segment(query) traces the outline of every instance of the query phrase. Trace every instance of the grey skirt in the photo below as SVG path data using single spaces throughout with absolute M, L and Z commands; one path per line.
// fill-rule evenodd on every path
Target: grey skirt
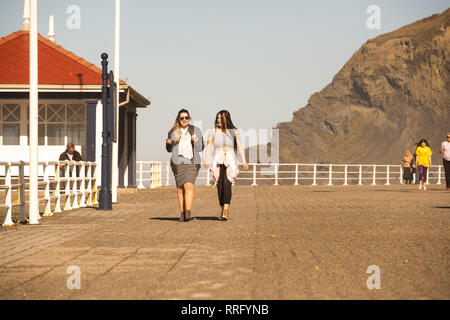
M 174 164 L 171 160 L 170 164 L 175 178 L 177 188 L 182 186 L 186 183 L 190 183 L 194 184 L 199 172 L 200 166 L 193 163 L 187 164 L 186 163 Z

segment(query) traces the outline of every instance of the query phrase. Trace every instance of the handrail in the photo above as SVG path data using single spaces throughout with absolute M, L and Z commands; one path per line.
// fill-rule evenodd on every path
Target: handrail
M 328 181 L 324 184 L 330 186 L 339 181 L 343 181 L 341 185 L 346 186 L 353 184 L 358 185 L 363 185 L 363 182 L 369 182 L 370 185 L 377 185 L 377 182 L 384 181 L 384 184 L 390 186 L 392 183 L 403 184 L 403 173 L 402 166 L 389 164 L 382 165 L 378 164 L 336 164 L 314 163 L 249 163 L 249 171 L 240 170 L 240 173 L 236 179 L 236 183 L 247 181 L 251 181 L 251 186 L 258 186 L 257 181 L 272 180 L 274 186 L 280 185 L 280 182 L 290 180 L 293 186 L 303 184 L 307 181 L 312 181 L 311 185 L 318 185 L 320 181 Z M 163 186 L 167 186 L 174 180 L 170 168 L 169 161 L 137 161 L 137 165 L 136 176 L 139 189 L 150 188 L 154 189 Z M 428 170 L 428 175 L 427 184 L 430 184 L 429 180 L 437 180 L 436 184 L 440 185 L 444 171 L 441 164 L 438 166 L 434 166 Z M 211 175 L 209 170 L 202 167 L 196 181 L 205 181 L 205 185 L 211 185 Z M 258 170 L 256 168 L 264 168 L 264 171 Z M 242 169 L 242 163 L 238 164 Z
M 38 186 L 42 188 L 43 196 L 38 199 L 39 202 L 45 202 L 45 207 L 43 216 L 51 216 L 55 213 L 91 206 L 98 204 L 98 192 L 96 176 L 97 163 L 88 161 L 66 161 L 44 161 L 38 162 L 38 169 L 42 169 L 42 173 L 39 177 Z M 0 204 L 0 208 L 6 208 L 6 214 L 3 226 L 15 226 L 12 217 L 12 208 L 16 206 L 20 206 L 20 217 L 18 221 L 21 223 L 26 223 L 25 207 L 29 202 L 26 198 L 26 192 L 30 182 L 26 182 L 25 169 L 29 164 L 29 162 L 21 161 L 17 162 L 5 161 L 0 161 L 0 169 L 4 168 L 4 176 L 0 175 L 0 179 L 4 178 L 4 184 L 0 184 L 0 190 L 6 190 L 4 204 Z M 12 202 L 12 193 L 15 188 L 17 191 L 17 198 Z M 16 176 L 12 174 L 13 168 L 18 168 Z M 61 210 L 61 201 L 65 201 L 65 205 L 63 210 Z M 18 183 L 13 183 L 13 176 L 18 178 Z M 64 194 L 61 193 L 61 184 L 64 184 Z M 52 211 L 52 200 L 56 200 Z M 64 171 L 64 177 L 61 176 L 61 171 Z

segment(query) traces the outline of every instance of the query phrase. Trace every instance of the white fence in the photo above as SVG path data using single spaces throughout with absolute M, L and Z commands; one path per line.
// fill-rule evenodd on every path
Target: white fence
M 382 184 L 386 185 L 397 184 L 403 184 L 403 168 L 399 165 L 379 165 L 357 164 L 313 164 L 291 163 L 264 164 L 258 163 L 250 163 L 248 171 L 244 171 L 241 163 L 239 166 L 240 172 L 236 180 L 236 184 L 245 184 L 255 186 L 259 184 L 288 185 L 327 185 L 329 186 L 337 184 L 345 185 L 359 185 L 368 184 L 373 185 Z M 137 161 L 136 177 L 139 189 L 173 185 L 174 181 L 169 162 L 153 161 Z M 445 180 L 443 166 L 439 165 L 428 169 L 427 176 L 427 184 L 434 183 L 440 185 L 442 180 Z M 197 178 L 196 183 L 207 185 L 212 185 L 210 171 L 205 169 L 202 164 L 202 167 Z
M 45 202 L 45 207 L 44 216 L 51 216 L 55 213 L 91 206 L 98 204 L 98 191 L 96 177 L 96 162 L 57 161 L 53 162 L 38 162 L 39 182 L 38 182 L 40 194 L 44 196 L 39 198 L 39 202 Z M 26 173 L 29 169 L 29 163 L 21 161 L 19 162 L 0 162 L 0 189 L 4 195 L 0 193 L 0 209 L 6 209 L 6 215 L 3 226 L 13 226 L 12 213 L 12 208 L 17 206 L 20 207 L 20 215 L 19 222 L 24 223 L 28 220 L 25 213 L 26 205 L 30 202 L 26 200 L 26 193 L 29 186 L 28 177 Z M 16 197 L 13 201 L 13 194 L 15 190 Z M 64 171 L 64 177 L 61 177 L 61 171 Z M 52 200 L 55 200 L 53 206 L 52 210 Z M 65 203 L 61 210 L 62 202 Z

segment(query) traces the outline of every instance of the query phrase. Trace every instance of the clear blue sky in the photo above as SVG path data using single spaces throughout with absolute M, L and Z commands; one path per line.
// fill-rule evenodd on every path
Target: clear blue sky
M 289 0 L 169 0 L 161 1 L 121 0 L 121 77 L 143 95 L 150 98 L 152 103 L 148 110 L 139 110 L 137 140 L 137 160 L 167 160 L 169 156 L 164 149 L 164 140 L 180 107 L 189 108 L 194 121 L 202 121 L 204 128 L 211 127 L 217 110 L 228 108 L 237 126 L 244 129 L 270 129 L 279 122 L 291 120 L 293 112 L 306 105 L 309 96 L 325 87 L 349 58 L 368 39 L 449 8 L 449 1 L 440 0 L 342 1 L 331 0 L 311 1 Z M 114 0 L 39 0 L 39 32 L 47 37 L 49 15 L 55 15 L 56 43 L 100 67 L 100 54 L 105 51 L 111 55 L 110 65 L 113 66 L 113 44 Z M 23 0 L 0 0 L 0 36 L 5 36 L 22 28 Z M 365 11 L 370 4 L 381 8 L 381 30 L 370 30 L 365 26 L 368 15 Z M 66 11 L 70 5 L 78 5 L 81 10 L 81 29 L 69 30 L 65 24 L 69 16 Z

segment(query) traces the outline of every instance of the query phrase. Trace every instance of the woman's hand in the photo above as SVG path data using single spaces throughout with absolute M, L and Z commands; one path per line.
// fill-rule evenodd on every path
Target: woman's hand
M 210 166 L 211 165 L 207 162 L 205 162 L 204 165 L 204 167 L 208 169 Z
M 170 139 L 166 139 L 166 144 L 171 144 L 172 142 L 172 140 Z
M 195 142 L 198 140 L 196 136 L 197 135 L 192 135 L 191 138 L 192 141 Z
M 243 163 L 243 167 L 246 172 L 248 169 L 248 164 L 246 161 Z

